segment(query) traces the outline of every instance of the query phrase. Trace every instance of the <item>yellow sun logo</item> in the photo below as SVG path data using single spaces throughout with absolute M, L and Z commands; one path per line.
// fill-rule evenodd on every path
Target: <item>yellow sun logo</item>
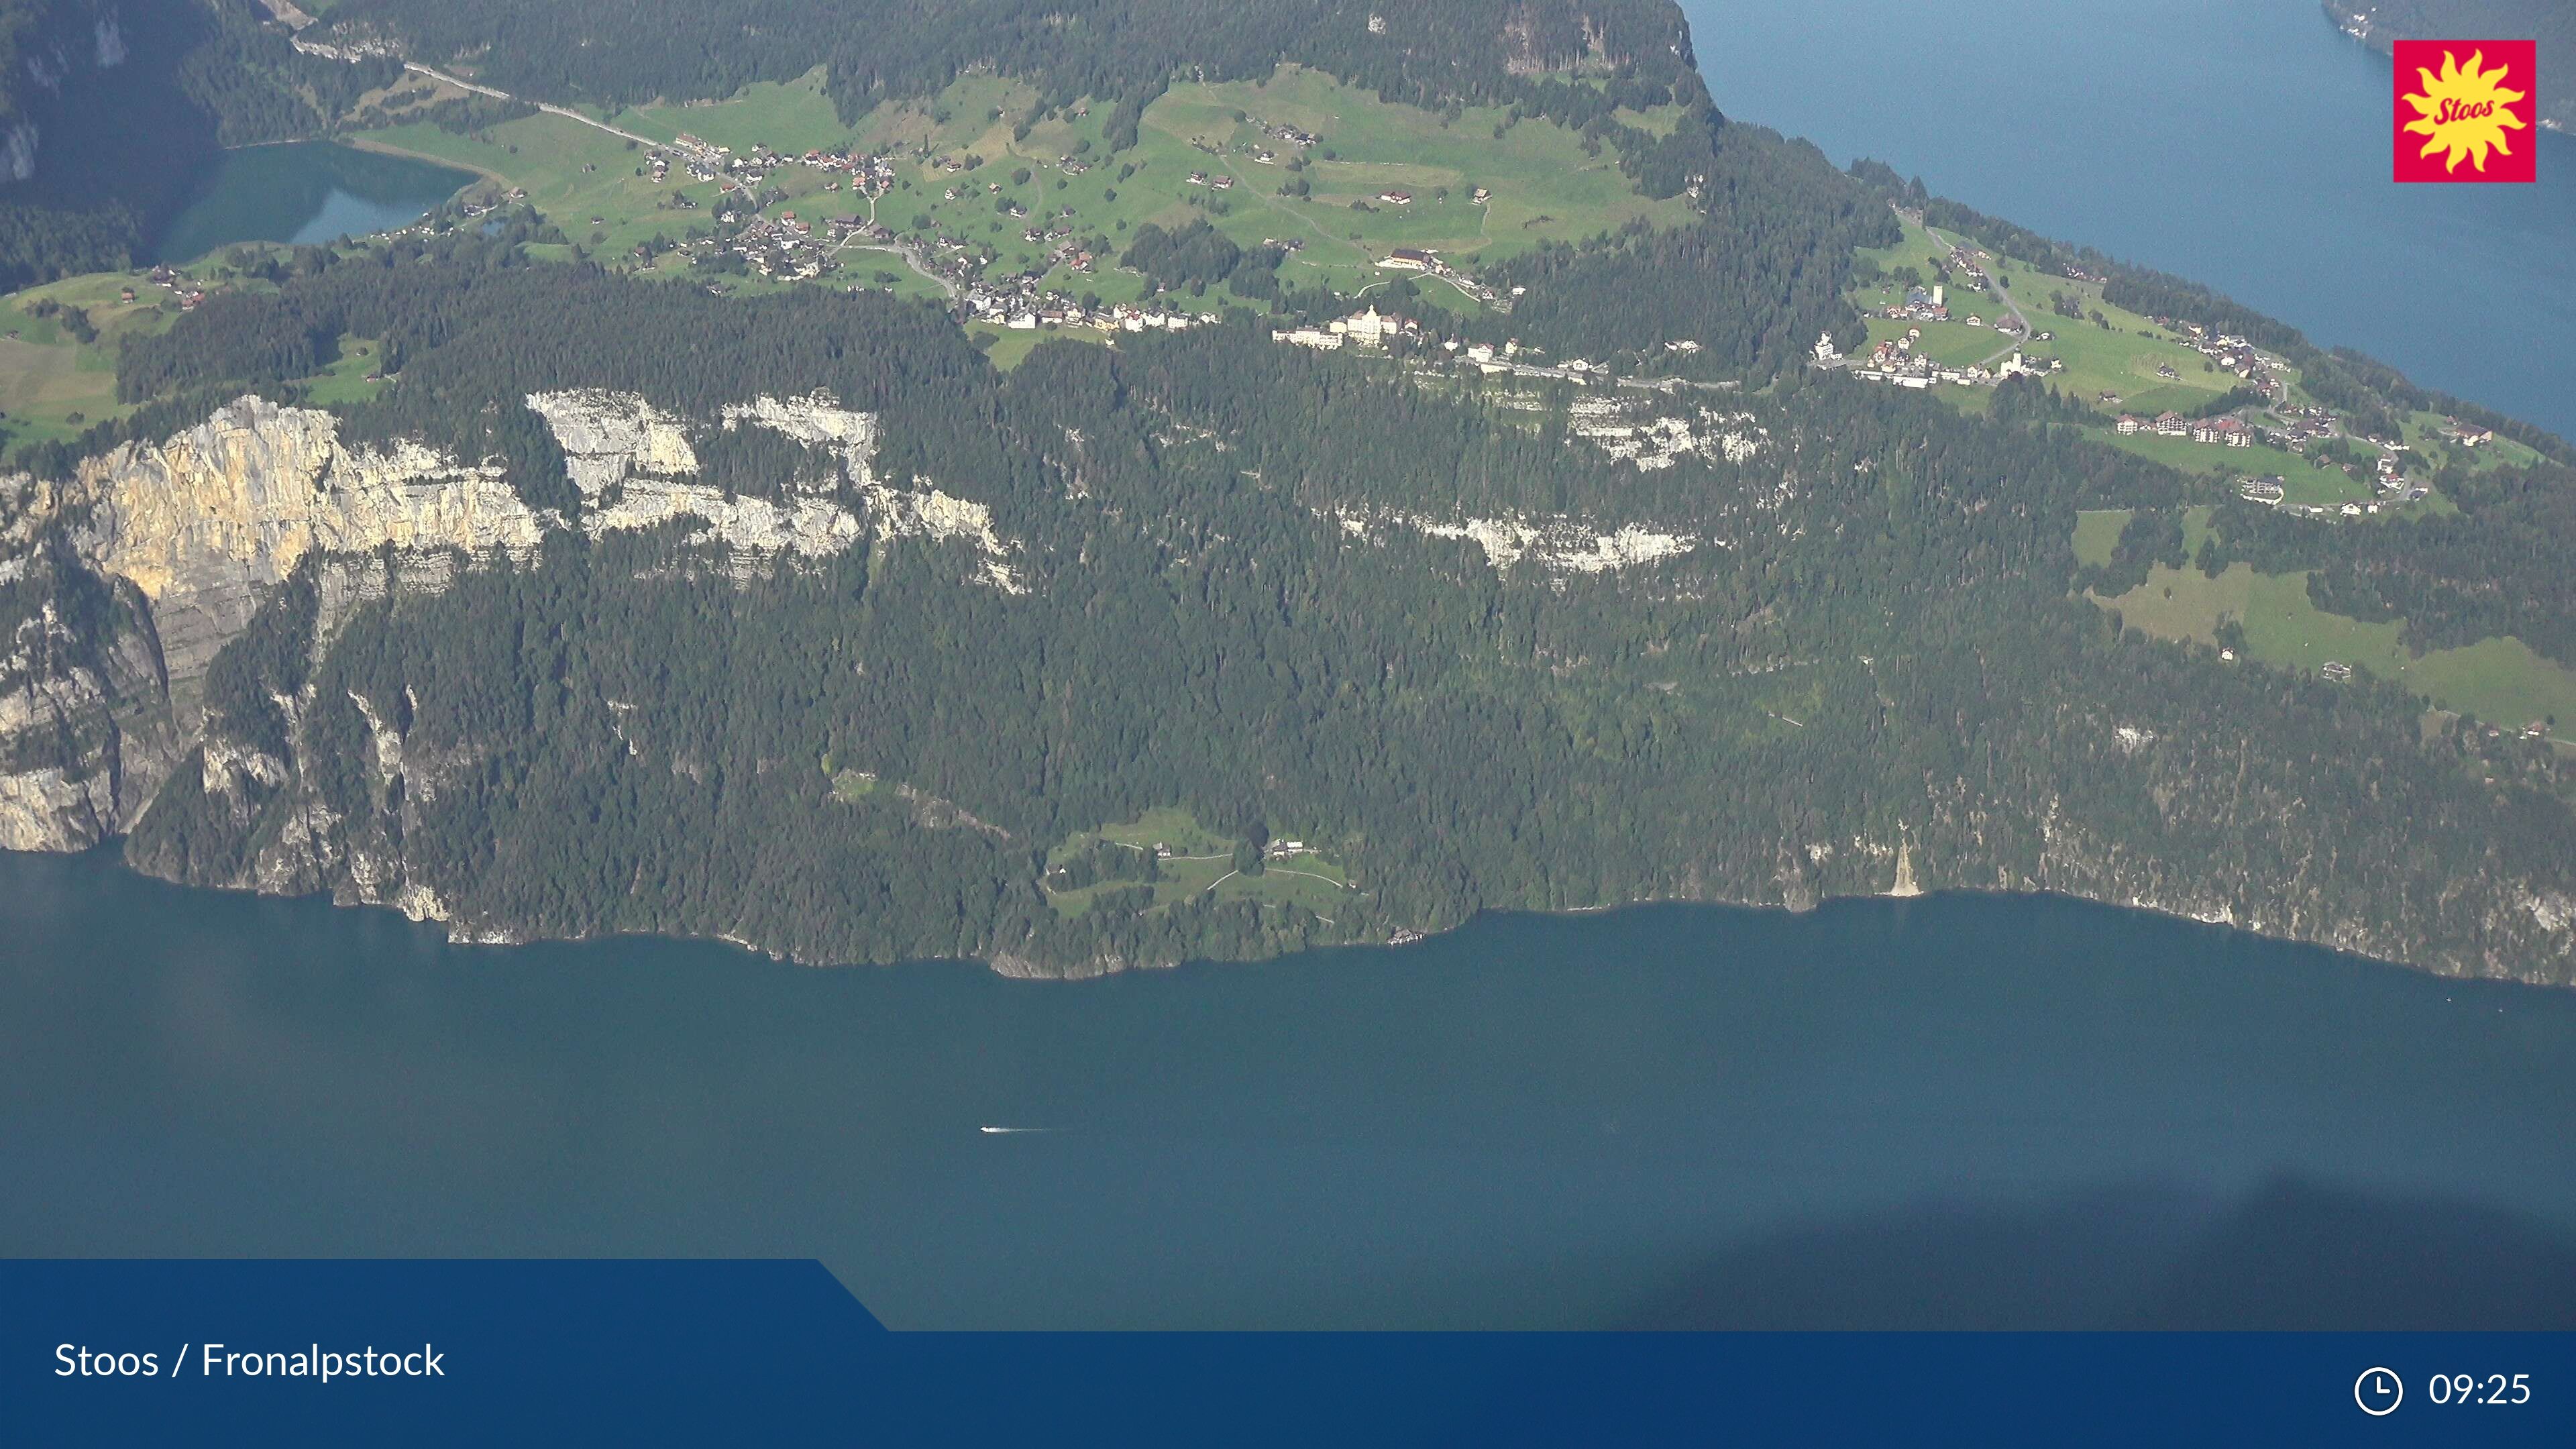
M 2525 122 L 2508 108 L 2528 95 L 2502 85 L 2510 70 L 2506 65 L 2483 71 L 2484 52 L 2473 52 L 2465 67 L 2446 49 L 2439 76 L 2426 67 L 2417 67 L 2422 91 L 2403 98 L 2419 115 L 2401 129 L 2428 137 L 2418 155 L 2425 158 L 2447 150 L 2447 169 L 2455 171 L 2464 159 L 2472 159 L 2479 172 L 2485 172 L 2490 151 L 2501 156 L 2515 155 L 2506 132 L 2528 129 Z

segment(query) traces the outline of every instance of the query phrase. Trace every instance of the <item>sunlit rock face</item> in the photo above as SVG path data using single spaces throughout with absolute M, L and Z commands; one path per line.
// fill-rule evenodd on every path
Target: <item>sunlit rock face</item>
M 231 758 L 202 736 L 198 696 L 214 655 L 246 629 L 264 597 L 309 559 L 321 560 L 317 653 L 352 609 L 389 588 L 440 590 L 464 559 L 525 565 L 550 534 L 575 530 L 594 537 L 679 523 L 738 580 L 816 563 L 871 539 L 964 544 L 981 562 L 967 577 L 1004 592 L 1025 593 L 1018 542 L 1001 537 L 987 506 L 928 486 L 892 487 L 875 473 L 880 421 L 822 395 L 729 404 L 712 423 L 686 420 L 633 393 L 588 389 L 531 394 L 525 401 L 553 433 L 581 503 L 570 514 L 528 505 L 500 465 L 460 459 L 422 442 L 350 443 L 333 413 L 246 396 L 159 442 L 131 442 L 80 463 L 68 482 L 0 476 L 0 585 L 43 603 L 0 615 L 0 849 L 81 849 L 128 829 L 191 748 L 204 742 L 207 790 L 262 780 L 257 760 Z M 713 429 L 763 428 L 791 438 L 833 461 L 826 474 L 790 481 L 769 497 L 730 492 L 703 481 L 695 440 Z M 115 607 L 66 612 L 48 594 L 75 585 L 105 591 Z M 388 876 L 388 900 L 405 888 Z

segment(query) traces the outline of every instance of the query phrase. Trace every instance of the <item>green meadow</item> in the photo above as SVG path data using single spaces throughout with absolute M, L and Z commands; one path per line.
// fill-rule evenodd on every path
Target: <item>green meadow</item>
M 67 440 L 96 424 L 132 411 L 115 397 L 115 353 L 125 336 L 161 332 L 176 318 L 180 306 L 170 292 L 152 284 L 139 272 L 87 274 L 27 289 L 0 301 L 0 415 L 0 433 L 10 444 Z M 97 334 L 95 343 L 83 343 L 65 328 L 60 315 L 37 317 L 29 309 L 45 301 L 80 311 Z M 137 294 L 132 303 L 121 299 L 129 287 Z
M 762 144 L 791 157 L 812 149 L 835 149 L 847 143 L 852 129 L 840 120 L 833 102 L 822 93 L 823 73 L 820 67 L 797 80 L 783 83 L 757 82 L 724 102 L 633 107 L 603 118 L 622 129 L 669 143 L 683 133 L 742 153 Z
M 1499 259 L 1546 241 L 1575 241 L 1639 218 L 1674 226 L 1689 219 L 1686 201 L 1645 199 L 1619 170 L 1617 153 L 1554 123 L 1471 107 L 1455 116 L 1387 103 L 1323 74 L 1287 66 L 1264 81 L 1177 85 L 1144 112 L 1134 148 L 1109 154 L 1106 105 L 1038 116 L 1027 87 L 986 75 L 963 78 L 934 98 L 884 106 L 850 124 L 841 123 L 816 73 L 790 83 L 755 85 L 719 104 L 634 106 L 610 122 L 658 141 L 688 134 L 742 153 L 763 145 L 788 155 L 849 148 L 896 157 L 897 186 L 872 207 L 822 170 L 789 163 L 763 183 L 786 193 L 772 214 L 862 212 L 921 242 L 943 238 L 990 255 L 994 272 L 1049 266 L 1048 287 L 1111 301 L 1144 299 L 1152 284 L 1114 264 L 1138 227 L 1206 220 L 1247 249 L 1271 240 L 1303 242 L 1281 270 L 1286 281 L 1350 291 L 1399 279 L 1376 265 L 1395 246 L 1435 250 L 1464 267 Z M 530 202 L 584 253 L 612 261 L 657 235 L 676 240 L 720 211 L 717 183 L 691 183 L 680 170 L 659 186 L 640 174 L 640 147 L 562 117 L 540 114 L 460 137 L 419 124 L 365 132 L 362 143 L 468 167 L 527 191 Z M 1027 230 L 1060 228 L 1100 244 L 1088 272 L 1049 261 L 1060 240 L 1027 242 Z M 874 286 L 878 270 L 905 270 L 843 253 L 843 282 Z M 1427 277 L 1412 281 L 1434 304 L 1472 309 L 1472 300 Z M 1669 129 L 1677 112 L 1668 108 L 1626 118 L 1647 130 Z M 1289 126 L 1323 138 L 1303 149 L 1270 133 Z M 1205 311 L 1228 300 L 1222 287 L 1181 303 Z M 915 277 L 897 290 L 936 290 Z
M 2093 602 L 2118 612 L 2123 623 L 2158 638 L 2215 645 L 2219 626 L 2232 620 L 2243 629 L 2246 652 L 2254 662 L 2315 674 L 2326 662 L 2343 662 L 2424 695 L 2441 709 L 2468 713 L 2512 729 L 2536 721 L 2576 721 L 2576 672 L 2538 655 L 2515 637 L 2490 638 L 2469 646 L 2412 654 L 2402 641 L 2402 622 L 2368 623 L 2317 609 L 2308 596 L 2306 572 L 2263 574 L 2240 561 L 2213 579 L 2196 568 L 2152 568 L 2145 583 L 2127 593 Z M 2075 543 L 2079 559 L 2105 563 L 2127 514 L 2108 510 L 2079 514 Z M 2194 509 L 2186 515 L 2186 546 L 2195 551 L 2206 532 L 2206 510 Z
M 2132 514 L 2132 510 L 2122 509 L 2079 511 L 2073 538 L 2073 547 L 2079 565 L 2106 566 L 2110 564 L 2116 545 Z
M 377 372 L 380 361 L 380 345 L 377 340 L 345 334 L 338 340 L 335 360 L 321 372 L 300 381 L 305 401 L 314 405 L 352 404 L 371 400 L 384 388 L 383 380 L 368 381 L 370 375 Z
M 2128 435 L 2106 430 L 2100 439 L 2120 448 L 2191 473 L 2235 478 L 2277 476 L 2283 479 L 2287 503 L 2335 506 L 2350 501 L 2368 501 L 2375 490 L 2342 470 L 2262 443 L 2240 448 L 2194 442 L 2188 437 L 2165 437 L 2146 432 Z
M 2104 301 L 2100 284 L 2053 276 L 2007 257 L 1985 263 L 1989 275 L 2004 278 L 2035 332 L 2052 334 L 2019 344 L 2029 357 L 2061 359 L 2067 367 L 2046 380 L 2057 390 L 2109 416 L 2123 411 L 2149 415 L 2168 410 L 2189 412 L 2227 391 L 2238 379 L 2218 371 L 2177 333 Z M 1872 317 L 1872 341 L 1902 335 L 1909 326 L 1920 325 L 1925 335 L 1919 345 L 1945 366 L 1983 362 L 2009 352 L 2016 344 L 1990 329 L 1966 326 L 1972 314 L 1991 324 L 2008 313 L 1996 289 L 1973 289 L 1954 271 L 1945 298 L 1954 321 L 1918 324 Z M 1953 243 L 1975 246 L 1965 238 L 1902 220 L 1903 240 L 1894 246 L 1858 251 L 1863 272 L 1893 273 L 1898 267 L 1911 266 L 1927 285 L 1935 280 L 1933 261 L 1946 258 Z M 1904 286 L 1886 278 L 1852 289 L 1852 302 L 1867 313 L 1903 302 Z M 2052 294 L 2064 294 L 2081 315 L 2069 318 L 2052 309 Z
M 1203 827 L 1188 811 L 1166 806 L 1147 812 L 1133 821 L 1111 824 L 1073 836 L 1048 854 L 1050 869 L 1098 845 L 1149 853 L 1162 846 L 1171 852 L 1160 863 L 1151 909 L 1159 909 L 1206 894 L 1220 900 L 1248 900 L 1266 904 L 1295 904 L 1329 919 L 1353 894 L 1346 871 L 1319 852 L 1310 851 L 1266 862 L 1258 875 L 1236 871 L 1232 858 L 1239 840 Z M 1108 880 L 1076 890 L 1046 892 L 1052 905 L 1065 915 L 1081 915 L 1104 892 L 1128 888 L 1141 882 Z

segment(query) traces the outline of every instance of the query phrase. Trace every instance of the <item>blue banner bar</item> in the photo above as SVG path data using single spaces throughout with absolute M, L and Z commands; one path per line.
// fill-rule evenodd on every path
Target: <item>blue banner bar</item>
M 866 1443 L 1386 1444 L 2565 1445 L 2576 1442 L 2576 1334 L 890 1334 L 818 1264 L 807 1262 L 17 1262 L 0 1264 L 0 1413 L 9 1443 Z

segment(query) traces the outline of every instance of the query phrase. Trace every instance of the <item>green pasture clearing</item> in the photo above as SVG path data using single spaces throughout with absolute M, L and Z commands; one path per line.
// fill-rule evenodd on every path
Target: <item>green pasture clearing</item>
M 2191 412 L 2239 383 L 2232 374 L 2219 372 L 2178 333 L 2103 300 L 2101 284 L 2057 276 L 2014 258 L 1997 256 L 1985 264 L 1990 275 L 2011 278 L 2009 289 L 2035 330 L 2052 334 L 2045 342 L 2032 337 L 2023 348 L 2032 357 L 2062 359 L 2066 369 L 2047 378 L 2058 391 L 2108 415 L 2125 412 L 2149 416 L 2165 411 Z M 2006 340 L 1989 332 L 1989 346 L 1973 355 L 1967 344 L 1934 343 L 1935 327 L 1961 327 L 1972 313 L 1991 323 L 2007 313 L 1996 291 L 1971 288 L 1954 272 L 1945 299 L 1955 320 L 1948 324 L 1924 324 L 1924 344 L 1939 361 L 1954 365 L 1990 357 Z M 1856 259 L 1887 273 L 1911 265 L 1927 286 L 1935 280 L 1930 260 L 1946 256 L 1953 242 L 1977 249 L 1974 241 L 1900 220 L 1905 238 L 1895 246 L 1857 251 Z M 1890 279 L 1852 289 L 1851 301 L 1866 313 L 1903 303 L 1905 289 Z M 1873 318 L 1872 339 L 1901 334 L 1907 323 Z M 2052 294 L 2063 294 L 2081 316 L 2067 317 L 2053 308 Z M 2158 367 L 2171 367 L 2176 377 L 2161 377 Z M 2115 394 L 2120 401 L 2104 402 L 2103 393 Z M 1892 334 L 1880 330 L 1882 323 L 1897 328 Z M 2296 372 L 2287 375 L 2295 393 Z
M 1691 213 L 1683 200 L 1650 201 L 1635 190 L 1608 146 L 1586 156 L 1579 134 L 1549 121 L 1526 119 L 1509 125 L 1505 109 L 1468 107 L 1452 122 L 1442 113 L 1387 102 L 1320 72 L 1289 65 L 1264 81 L 1176 87 L 1145 113 L 1145 130 L 1214 147 L 1218 154 L 1186 148 L 1173 159 L 1203 158 L 1212 177 L 1220 168 L 1266 202 L 1242 222 L 1237 240 L 1262 234 L 1307 235 L 1311 265 L 1368 269 L 1394 245 L 1434 249 L 1459 265 L 1491 262 L 1545 240 L 1572 241 L 1642 218 L 1666 227 L 1686 224 Z M 1265 135 L 1254 123 L 1294 127 L 1323 138 L 1305 152 L 1306 170 L 1289 170 L 1301 148 Z M 1275 195 L 1293 174 L 1308 182 L 1312 196 L 1298 200 Z M 1392 189 L 1413 193 L 1410 206 L 1379 202 L 1377 196 Z M 1279 164 L 1260 165 L 1253 152 L 1275 151 Z M 1492 193 L 1481 208 L 1469 199 L 1477 186 Z M 1376 209 L 1355 212 L 1354 201 Z
M 2079 565 L 2108 566 L 2118 540 L 2132 514 L 2132 509 L 2079 510 L 2073 538 L 2073 547 Z
M 853 131 L 853 144 L 870 154 L 898 154 L 926 150 L 935 155 L 977 153 L 990 160 L 1009 154 L 1014 127 L 1035 108 L 1037 93 L 1022 82 L 986 74 L 961 77 L 933 98 L 910 100 L 879 106 L 860 119 Z M 1059 155 L 1071 148 L 1044 149 L 1051 139 L 1033 128 L 1030 139 L 1031 154 Z
M 2208 360 L 2177 342 L 2050 314 L 2044 307 L 2029 311 L 2033 327 L 2052 333 L 2049 341 L 2031 341 L 2027 349 L 2032 356 L 2060 358 L 2066 369 L 2047 380 L 2062 393 L 2109 415 L 2125 412 L 2150 417 L 2165 411 L 2192 413 L 2239 383 L 2235 376 L 2214 370 Z M 2179 375 L 2169 380 L 2158 373 L 2159 366 L 2170 367 Z M 2100 400 L 2104 391 L 2118 395 L 2118 404 Z
M 742 153 L 764 146 L 794 159 L 808 150 L 855 150 L 894 157 L 896 187 L 872 205 L 834 174 L 790 160 L 762 183 L 785 194 L 769 214 L 865 214 L 922 243 L 960 243 L 993 276 L 1045 269 L 1045 288 L 1104 302 L 1145 300 L 1155 288 L 1115 262 L 1146 223 L 1177 227 L 1202 217 L 1246 249 L 1273 239 L 1302 241 L 1281 269 L 1292 285 L 1326 282 L 1345 292 L 1393 278 L 1376 263 L 1398 245 L 1437 251 L 1463 267 L 1492 261 L 1547 241 L 1575 241 L 1641 218 L 1667 226 L 1688 222 L 1686 201 L 1645 199 L 1619 170 L 1615 148 L 1587 156 L 1581 135 L 1543 119 L 1508 123 L 1507 111 L 1473 107 L 1457 117 L 1381 101 L 1323 74 L 1290 66 L 1263 81 L 1176 85 L 1143 114 L 1135 147 L 1111 155 L 1105 133 L 1112 107 L 1082 105 L 1040 116 L 1027 86 L 989 76 L 967 76 L 931 99 L 884 106 L 844 126 L 814 72 L 793 82 L 756 84 L 722 103 L 628 107 L 611 124 L 666 142 L 684 133 Z M 658 186 L 640 173 L 642 148 L 564 117 L 539 114 L 460 137 L 417 123 L 362 133 L 359 143 L 466 167 L 527 191 L 529 202 L 585 255 L 628 266 L 634 246 L 658 235 L 676 242 L 723 211 L 720 183 L 689 181 L 682 170 Z M 1425 303 L 1472 310 L 1472 300 L 1414 278 Z M 1211 312 L 1234 300 L 1220 287 L 1166 303 Z M 843 253 L 841 283 L 889 269 Z M 1067 240 L 1094 254 L 1087 270 L 1052 258 Z M 1269 133 L 1284 125 L 1323 137 L 1305 149 Z M 1648 130 L 1671 125 L 1670 107 L 1631 118 Z M 1492 190 L 1487 206 L 1469 200 L 1478 186 Z M 1310 195 L 1284 196 L 1293 177 Z M 1193 172 L 1232 186 L 1190 183 Z M 1409 205 L 1379 198 L 1409 191 Z
M 1930 258 L 1946 255 L 1947 247 L 1926 229 L 1897 213 L 1903 238 L 1895 245 L 1883 248 L 1861 248 L 1856 253 L 1856 259 L 1890 273 L 1900 266 L 1913 266 L 1928 284 L 1932 280 L 1929 265 Z M 1885 306 L 1903 302 L 1903 288 L 1882 285 L 1857 291 L 1855 297 L 1876 298 L 1862 305 Z
M 2490 442 L 2469 448 L 2441 435 L 2450 422 L 2444 415 L 2421 410 L 2408 416 L 2401 424 L 2402 438 L 2427 473 L 2437 471 L 2449 464 L 2465 465 L 2472 472 L 2484 473 L 2500 468 L 2529 466 L 2540 461 L 2542 456 L 2528 446 L 2499 435 Z
M 605 119 L 612 125 L 668 143 L 683 133 L 742 154 L 762 145 L 791 157 L 809 150 L 838 149 L 847 144 L 853 129 L 840 120 L 835 105 L 823 92 L 824 69 L 819 66 L 794 82 L 755 82 L 725 101 L 631 107 Z
M 718 209 L 719 183 L 689 181 L 682 171 L 660 185 L 638 173 L 644 162 L 642 148 L 569 118 L 541 113 L 460 136 L 420 123 L 368 131 L 351 138 L 358 143 L 461 166 L 526 190 L 528 203 L 584 253 L 609 261 L 656 235 L 677 241 L 693 227 L 709 225 Z M 696 202 L 696 209 L 679 209 L 670 202 L 676 192 Z
M 998 370 L 1008 371 L 1015 367 L 1042 343 L 1065 336 L 1090 337 L 1096 335 L 1083 328 L 1069 333 L 1057 328 L 1012 329 L 985 322 L 970 322 L 966 329 L 971 339 L 991 338 L 989 345 L 977 340 L 978 347 Z
M 2193 568 L 2152 568 L 2145 585 L 2097 604 L 2118 610 L 2124 623 L 2161 638 L 2213 644 L 2219 624 L 2232 618 L 2243 627 L 2247 652 L 2259 662 L 2313 674 L 2329 661 L 2346 663 L 2427 696 L 2440 708 L 2468 712 L 2511 729 L 2546 718 L 2576 721 L 2576 672 L 2536 655 L 2517 638 L 2491 638 L 2470 646 L 2410 655 L 2402 642 L 2402 623 L 2368 623 L 2318 610 L 2308 598 L 2306 573 L 2262 574 L 2239 562 L 2214 579 Z
M 1962 367 L 1982 363 L 2002 352 L 2008 353 L 2014 345 L 2011 339 L 1988 328 L 1967 326 L 1964 321 L 1942 322 L 1921 322 L 1873 317 L 1866 319 L 1872 347 L 1878 342 L 1903 339 L 1910 330 L 1919 328 L 1923 335 L 1913 350 L 1944 366 Z
M 178 305 L 170 292 L 149 282 L 140 271 L 80 275 L 13 294 L 0 303 L 0 436 L 13 443 L 69 440 L 91 426 L 132 411 L 115 397 L 115 355 L 124 336 L 161 332 L 177 317 Z M 95 342 L 82 343 L 63 327 L 60 316 L 33 317 L 28 306 L 42 300 L 82 311 L 98 334 Z M 129 287 L 137 296 L 131 303 L 121 299 Z
M 2341 470 L 2265 444 L 2239 447 L 2197 443 L 2186 437 L 2166 437 L 2147 432 L 2127 435 L 2105 430 L 2100 439 L 2137 454 L 2196 474 L 2231 477 L 2282 477 L 2288 503 L 2336 506 L 2349 501 L 2368 502 L 2375 490 Z
M 304 400 L 313 405 L 352 404 L 372 400 L 385 386 L 381 378 L 369 382 L 369 375 L 376 372 L 381 360 L 381 344 L 376 340 L 344 334 L 338 341 L 336 360 L 320 372 L 299 382 L 304 391 Z
M 1267 862 L 1258 876 L 1236 871 L 1232 857 L 1239 840 L 1203 827 L 1187 810 L 1162 806 L 1131 820 L 1073 836 L 1048 854 L 1050 869 L 1099 844 L 1151 853 L 1159 845 L 1172 852 L 1159 863 L 1161 879 L 1151 883 L 1110 879 L 1077 890 L 1045 892 L 1056 909 L 1069 917 L 1086 911 L 1101 893 L 1149 883 L 1155 895 L 1149 911 L 1211 893 L 1219 900 L 1250 900 L 1265 904 L 1294 904 L 1328 917 L 1351 896 L 1347 873 L 1325 856 L 1311 851 Z

